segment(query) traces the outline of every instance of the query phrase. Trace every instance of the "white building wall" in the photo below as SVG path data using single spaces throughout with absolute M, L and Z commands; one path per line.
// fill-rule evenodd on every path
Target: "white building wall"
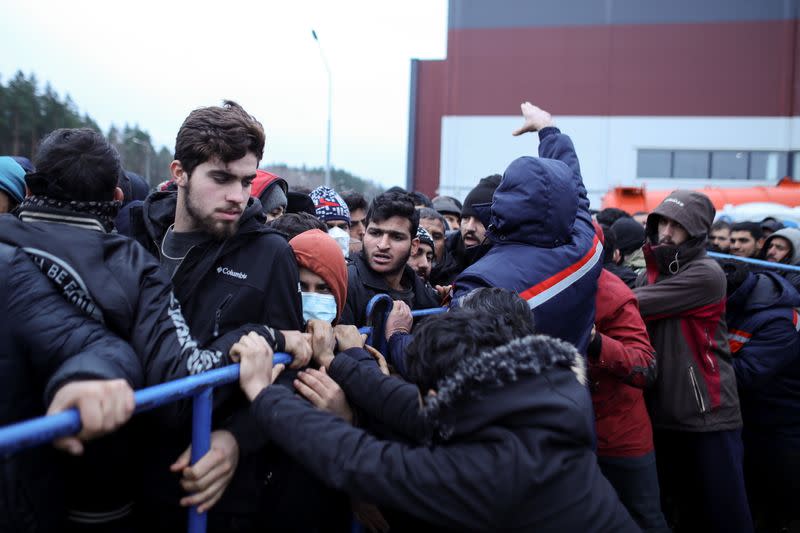
M 650 179 L 636 179 L 637 153 L 638 149 L 693 150 L 744 150 L 791 151 L 800 149 L 800 118 L 766 117 L 610 117 L 565 116 L 556 118 L 556 125 L 574 140 L 584 179 L 593 206 L 599 207 L 602 195 L 615 185 L 646 186 L 650 189 L 692 188 L 707 185 L 730 187 L 774 185 L 773 181 Z M 451 195 L 462 199 L 480 178 L 496 173 L 502 174 L 508 164 L 517 157 L 537 154 L 538 138 L 534 133 L 515 138 L 510 134 L 523 123 L 520 116 L 447 116 L 442 119 L 439 194 Z

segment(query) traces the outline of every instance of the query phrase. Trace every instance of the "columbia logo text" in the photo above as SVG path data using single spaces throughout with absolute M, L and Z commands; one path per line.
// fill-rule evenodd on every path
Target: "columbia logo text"
M 219 273 L 239 279 L 244 280 L 248 278 L 248 274 L 242 272 L 238 272 L 228 268 L 229 267 L 217 267 L 217 273 Z

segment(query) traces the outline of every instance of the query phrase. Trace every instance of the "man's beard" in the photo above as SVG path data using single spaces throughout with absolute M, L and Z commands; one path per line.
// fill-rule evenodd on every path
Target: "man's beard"
M 466 248 L 470 248 L 478 246 L 483 243 L 483 240 L 479 239 L 475 231 L 470 230 L 465 232 L 462 239 Z M 470 237 L 476 241 L 478 241 L 474 244 L 466 245 L 466 237 Z
M 232 236 L 238 231 L 239 220 L 228 222 L 213 219 L 213 213 L 203 218 L 192 203 L 191 182 L 187 182 L 185 207 L 187 213 L 196 225 L 200 226 L 201 230 L 218 241 L 224 240 Z

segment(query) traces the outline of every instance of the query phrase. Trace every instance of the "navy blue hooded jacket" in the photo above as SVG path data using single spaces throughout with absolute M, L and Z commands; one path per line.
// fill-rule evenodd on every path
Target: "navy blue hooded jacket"
M 132 387 L 142 386 L 141 368 L 129 346 L 98 323 L 64 300 L 22 250 L 0 243 L 0 330 L 0 426 L 43 415 L 53 396 L 60 386 L 70 381 L 85 379 L 126 379 Z M 63 513 L 55 452 L 50 446 L 43 446 L 0 457 L 0 532 L 61 531 Z
M 800 304 L 800 297 L 788 281 L 779 274 L 771 272 L 750 273 L 740 287 L 727 300 L 726 320 L 729 330 L 729 338 L 745 429 L 762 428 L 800 441 L 800 343 L 798 313 L 797 308 Z
M 456 278 L 454 300 L 479 287 L 499 287 L 515 291 L 526 300 L 533 311 L 538 332 L 565 340 L 573 344 L 585 356 L 594 319 L 597 280 L 602 269 L 603 248 L 595 232 L 589 210 L 589 201 L 582 180 L 578 161 L 571 139 L 552 126 L 540 131 L 539 158 L 521 157 L 512 162 L 507 169 L 490 205 L 474 206 L 487 228 L 487 233 L 493 245 L 490 251 Z

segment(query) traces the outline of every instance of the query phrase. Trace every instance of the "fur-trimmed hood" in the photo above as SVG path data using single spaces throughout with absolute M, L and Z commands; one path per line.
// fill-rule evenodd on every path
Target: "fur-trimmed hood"
M 586 369 L 584 359 L 570 343 L 544 335 L 532 335 L 513 340 L 507 344 L 473 357 L 461 361 L 448 376 L 444 377 L 437 385 L 436 395 L 427 397 L 422 412 L 445 441 L 455 434 L 466 433 L 504 415 L 508 411 L 520 408 L 518 403 L 498 398 L 507 394 L 518 394 L 508 387 L 530 376 L 540 375 L 558 368 L 571 370 L 579 384 L 586 386 Z M 462 402 L 477 397 L 477 401 L 466 404 Z M 531 400 L 535 396 L 531 390 Z

